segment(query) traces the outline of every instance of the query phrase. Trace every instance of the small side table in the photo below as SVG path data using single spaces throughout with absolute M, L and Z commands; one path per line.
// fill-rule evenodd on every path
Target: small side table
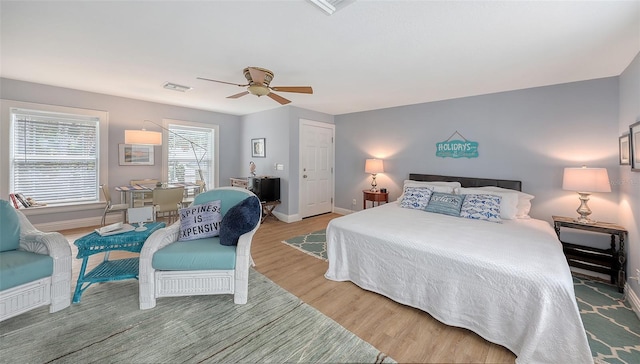
M 381 201 L 382 202 L 388 203 L 388 192 L 374 192 L 370 190 L 363 190 L 363 209 L 366 209 L 367 205 L 366 202 L 371 200 L 372 204 L 372 208 L 373 207 L 375 206 L 375 202 L 378 202 L 378 206 L 379 206 Z
M 96 232 L 93 232 L 76 240 L 74 243 L 78 248 L 78 253 L 76 258 L 83 259 L 76 286 L 73 297 L 73 303 L 79 303 L 82 294 L 91 284 L 110 281 L 138 278 L 139 270 L 139 258 L 131 258 L 115 260 L 108 260 L 109 251 L 120 250 L 140 253 L 145 240 L 154 232 L 165 227 L 165 223 L 160 222 L 146 224 L 147 229 L 141 232 L 131 231 L 119 234 L 106 236 L 102 236 Z M 100 264 L 88 273 L 85 274 L 88 261 L 90 256 L 101 252 L 105 252 L 105 258 Z
M 267 217 L 271 217 L 279 221 L 279 220 L 274 214 L 273 216 L 273 211 L 277 205 L 281 204 L 281 201 L 277 200 L 279 201 L 263 201 L 261 202 L 262 208 L 262 216 L 261 223 L 263 223 Z
M 564 242 L 561 241 L 565 255 L 570 266 L 610 275 L 612 284 L 617 284 L 618 291 L 622 293 L 624 289 L 624 285 L 626 281 L 626 265 L 625 240 L 627 236 L 627 230 L 623 227 L 612 223 L 598 222 L 591 224 L 585 224 L 579 223 L 568 217 L 557 216 L 553 216 L 554 226 L 555 232 L 560 240 L 560 231 L 562 227 L 605 234 L 609 234 L 611 239 L 610 249 L 602 249 Z M 616 236 L 618 241 L 618 247 L 616 250 Z

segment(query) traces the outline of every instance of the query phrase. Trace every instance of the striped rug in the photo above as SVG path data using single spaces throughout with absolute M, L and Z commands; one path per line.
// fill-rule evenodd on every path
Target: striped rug
M 236 306 L 231 295 L 159 298 L 156 308 L 141 311 L 138 307 L 138 286 L 135 280 L 110 282 L 92 286 L 83 294 L 82 302 L 53 314 L 45 307 L 33 310 L 0 323 L 0 363 L 279 363 L 393 363 L 394 361 L 332 320 L 286 291 L 256 271 L 251 270 L 248 304 Z

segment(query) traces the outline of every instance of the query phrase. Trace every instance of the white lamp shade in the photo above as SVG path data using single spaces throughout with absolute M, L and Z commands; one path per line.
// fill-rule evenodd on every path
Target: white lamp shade
M 383 164 L 383 160 L 379 159 L 366 159 L 365 166 L 365 173 L 372 174 L 383 173 L 384 171 Z
M 162 145 L 162 133 L 144 130 L 125 130 L 125 144 L 137 144 L 158 145 Z
M 592 192 L 611 192 L 611 187 L 606 168 L 589 168 L 583 167 L 581 168 L 564 168 L 563 185 L 563 189 L 572 191 L 589 193 Z

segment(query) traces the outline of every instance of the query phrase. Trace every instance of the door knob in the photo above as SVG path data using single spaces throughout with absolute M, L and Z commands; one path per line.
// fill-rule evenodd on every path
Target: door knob
M 303 178 L 307 178 L 307 177 L 306 173 L 304 176 L 303 174 Z

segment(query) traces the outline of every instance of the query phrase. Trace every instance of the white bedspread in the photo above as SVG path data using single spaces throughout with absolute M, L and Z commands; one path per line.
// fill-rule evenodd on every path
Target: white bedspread
M 351 281 L 361 287 L 386 296 L 398 302 L 424 310 L 443 323 L 472 330 L 489 341 L 505 346 L 517 355 L 516 363 L 592 363 L 593 361 L 575 298 L 572 278 L 560 244 L 549 223 L 539 220 L 506 220 L 501 224 L 467 219 L 403 208 L 395 202 L 331 220 L 327 230 L 327 246 L 329 265 L 326 278 L 337 281 Z

